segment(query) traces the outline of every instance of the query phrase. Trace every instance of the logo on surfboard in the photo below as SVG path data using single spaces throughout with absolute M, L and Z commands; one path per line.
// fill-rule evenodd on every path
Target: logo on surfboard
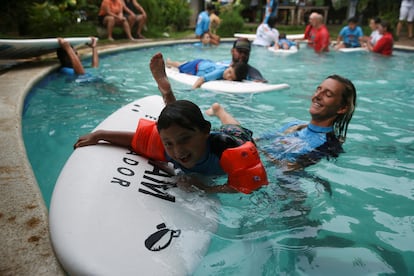
M 162 223 L 158 225 L 157 226 L 158 231 L 155 232 L 148 237 L 145 241 L 145 245 L 148 250 L 153 251 L 160 251 L 166 248 L 170 245 L 173 238 L 176 238 L 180 236 L 181 232 L 181 230 L 172 230 L 167 228 L 165 224 L 166 223 Z

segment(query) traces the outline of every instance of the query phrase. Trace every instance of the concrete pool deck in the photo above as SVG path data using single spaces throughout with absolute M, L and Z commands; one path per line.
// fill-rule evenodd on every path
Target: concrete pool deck
M 48 212 L 30 164 L 27 158 L 25 147 L 22 137 L 22 130 L 21 121 L 25 98 L 31 87 L 46 75 L 58 67 L 57 61 L 51 59 L 28 62 L 11 67 L 0 74 L 0 201 L 0 242 L 1 246 L 0 255 L 0 275 L 66 275 L 56 258 L 50 240 L 48 226 Z M 100 54 L 121 50 L 181 43 L 191 43 L 197 41 L 192 39 L 176 41 L 158 41 L 146 40 L 142 42 L 116 42 L 98 47 Z M 414 40 L 405 42 L 401 41 L 396 42 L 395 48 L 398 49 L 414 51 Z M 222 41 L 234 41 L 233 37 Z M 91 51 L 85 49 L 86 53 Z

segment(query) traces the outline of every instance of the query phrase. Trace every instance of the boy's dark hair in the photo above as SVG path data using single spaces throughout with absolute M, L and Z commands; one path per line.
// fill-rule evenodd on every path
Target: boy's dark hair
M 355 17 L 350 17 L 347 22 L 350 23 L 358 24 L 356 23 L 358 23 L 358 19 L 354 16 Z
M 372 19 L 374 19 L 375 24 L 380 24 L 382 20 L 381 19 L 380 17 L 376 17 Z
M 280 39 L 286 39 L 286 33 L 280 33 L 279 38 Z
M 215 11 L 215 5 L 211 3 L 209 3 L 208 5 L 207 3 L 206 10 L 209 11 Z
M 235 81 L 241 81 L 244 79 L 246 79 L 248 72 L 248 68 L 249 68 L 247 64 L 243 62 L 237 62 L 232 65 L 232 66 L 234 69 L 236 77 Z
M 67 53 L 64 49 L 60 47 L 56 51 L 56 53 L 62 67 L 65 67 L 72 68 L 73 66 L 70 59 L 68 54 Z M 73 48 L 72 45 L 71 47 Z
M 158 119 L 157 123 L 157 127 L 158 131 L 169 128 L 173 125 L 177 125 L 183 128 L 195 131 L 197 129 L 205 132 L 209 132 L 211 128 L 211 124 L 209 121 L 205 120 L 199 107 L 195 104 L 189 101 L 185 100 L 178 100 L 165 106 L 161 112 Z

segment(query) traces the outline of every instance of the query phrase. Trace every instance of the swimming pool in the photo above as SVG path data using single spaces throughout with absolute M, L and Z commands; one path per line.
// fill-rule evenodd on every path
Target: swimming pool
M 200 90 L 192 91 L 183 85 L 172 82 L 178 98 L 190 99 L 206 109 L 215 101 L 220 102 L 257 136 L 269 129 L 275 128 L 293 119 L 309 120 L 308 111 L 310 96 L 321 80 L 333 73 L 342 75 L 352 80 L 357 88 L 358 97 L 357 108 L 349 129 L 344 153 L 336 160 L 324 160 L 296 175 L 284 176 L 274 167 L 267 163 L 271 185 L 249 196 L 239 195 L 218 195 L 222 203 L 218 232 L 212 234 L 213 239 L 209 250 L 194 275 L 258 275 L 301 274 L 328 275 L 334 273 L 342 275 L 392 273 L 404 275 L 413 273 L 414 243 L 414 215 L 412 209 L 414 202 L 414 160 L 413 155 L 414 123 L 412 107 L 414 102 L 413 54 L 405 52 L 395 52 L 395 58 L 386 58 L 366 53 L 331 53 L 319 57 L 303 46 L 297 55 L 277 56 L 262 48 L 253 48 L 250 63 L 260 69 L 266 78 L 273 83 L 287 82 L 291 89 L 262 94 L 241 96 L 221 94 Z M 200 57 L 227 60 L 230 56 L 230 44 L 222 44 L 217 49 L 199 50 L 188 44 L 149 48 L 112 54 L 101 58 L 100 68 L 92 73 L 101 77 L 102 81 L 79 84 L 53 73 L 37 85 L 27 97 L 23 120 L 23 133 L 29 158 L 48 206 L 54 183 L 78 136 L 89 131 L 116 109 L 132 100 L 159 92 L 148 70 L 149 59 L 156 51 L 162 51 L 165 57 L 177 60 L 185 60 Z M 332 188 L 332 196 L 323 189 L 328 183 Z M 219 125 L 218 119 L 210 119 L 215 127 Z

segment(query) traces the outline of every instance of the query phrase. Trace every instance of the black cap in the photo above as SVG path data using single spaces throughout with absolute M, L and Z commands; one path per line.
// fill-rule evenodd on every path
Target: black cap
M 243 49 L 249 51 L 250 53 L 251 48 L 250 41 L 248 39 L 244 38 L 239 38 L 234 42 L 233 47 L 234 48 L 239 49 Z

